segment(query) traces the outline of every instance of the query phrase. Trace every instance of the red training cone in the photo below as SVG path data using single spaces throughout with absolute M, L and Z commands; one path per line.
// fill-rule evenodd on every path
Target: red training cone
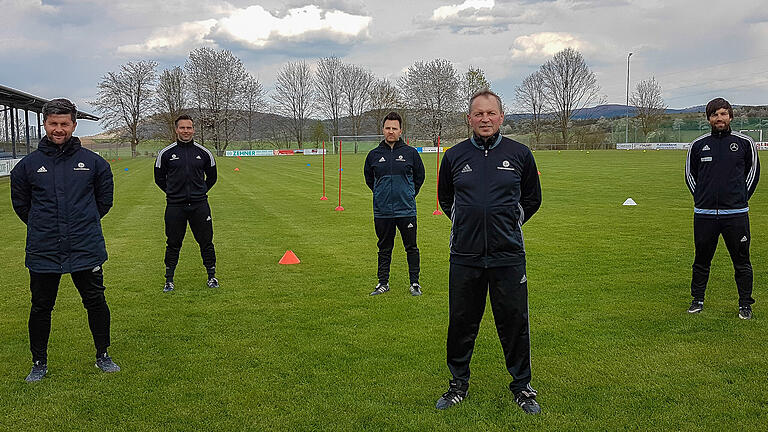
M 297 256 L 296 256 L 292 250 L 287 250 L 281 259 L 280 258 L 279 264 L 287 265 L 300 263 L 300 261 Z
M 539 171 L 537 171 L 539 176 L 540 174 L 541 176 L 541 172 Z

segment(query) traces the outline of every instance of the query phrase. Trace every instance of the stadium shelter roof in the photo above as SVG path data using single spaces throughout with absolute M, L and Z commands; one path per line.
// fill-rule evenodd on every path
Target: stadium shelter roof
M 22 109 L 38 113 L 42 113 L 42 106 L 49 101 L 49 100 L 8 87 L 0 85 L 0 105 L 10 108 Z M 80 119 L 98 121 L 100 118 L 92 114 L 81 111 L 77 111 L 77 118 Z

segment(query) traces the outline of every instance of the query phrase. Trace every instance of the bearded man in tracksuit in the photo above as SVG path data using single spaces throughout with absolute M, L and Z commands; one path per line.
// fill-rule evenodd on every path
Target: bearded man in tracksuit
M 45 104 L 42 109 L 46 135 L 40 141 L 37 149 L 21 160 L 11 172 L 11 201 L 16 214 L 27 226 L 26 253 L 25 263 L 30 275 L 31 306 L 28 327 L 33 366 L 25 381 L 34 382 L 41 380 L 47 374 L 47 350 L 51 327 L 51 314 L 54 307 L 62 274 L 69 273 L 87 311 L 89 326 L 96 350 L 96 366 L 105 372 L 116 372 L 120 370 L 107 353 L 110 342 L 110 312 L 104 296 L 103 265 L 108 258 L 100 221 L 113 205 L 113 177 L 109 164 L 97 154 L 82 147 L 80 140 L 72 135 L 76 126 L 77 108 L 68 99 L 54 99 Z
M 715 98 L 706 105 L 706 114 L 712 129 L 711 133 L 700 137 L 692 142 L 687 155 L 685 170 L 686 181 L 694 199 L 694 230 L 695 256 L 692 268 L 691 292 L 693 299 L 688 313 L 698 313 L 702 311 L 706 287 L 710 270 L 710 265 L 716 249 L 719 236 L 722 235 L 733 264 L 739 297 L 739 319 L 751 319 L 754 300 L 752 296 L 753 274 L 749 253 L 751 240 L 748 213 L 748 201 L 755 191 L 759 179 L 760 169 L 757 147 L 750 137 L 731 130 L 730 123 L 733 118 L 733 110 L 729 102 L 721 98 Z
M 425 179 L 425 169 L 419 154 L 415 149 L 405 144 L 400 138 L 402 131 L 402 118 L 397 112 L 391 112 L 383 119 L 383 133 L 385 138 L 379 145 L 368 153 L 364 166 L 364 174 L 367 186 L 373 191 L 374 226 L 378 240 L 378 283 L 369 295 L 378 295 L 389 291 L 389 277 L 391 258 L 396 230 L 400 231 L 408 262 L 410 283 L 409 290 L 412 296 L 420 296 L 422 292 L 419 282 L 420 258 L 417 243 L 417 212 L 415 199 Z
M 445 409 L 460 402 L 467 396 L 470 376 L 470 361 L 488 293 L 507 368 L 513 379 L 509 387 L 517 404 L 528 414 L 540 413 L 540 407 L 536 401 L 537 392 L 530 385 L 531 375 L 526 265 L 525 251 L 521 227 L 541 206 L 541 190 L 536 165 L 531 151 L 522 144 L 504 137 L 498 132 L 504 118 L 500 97 L 486 89 L 475 94 L 470 101 L 469 121 L 474 131 L 473 136 L 446 151 L 439 171 L 438 192 L 440 207 L 451 220 L 449 288 L 449 324 L 447 342 L 447 363 L 452 376 L 448 390 L 437 402 L 437 409 Z
M 158 152 L 154 170 L 155 183 L 166 193 L 165 230 L 167 238 L 167 245 L 164 259 L 166 268 L 164 292 L 172 292 L 175 288 L 173 280 L 182 244 L 188 223 L 199 246 L 203 262 L 207 272 L 207 286 L 211 288 L 219 288 L 219 282 L 215 276 L 216 257 L 213 242 L 213 229 L 211 211 L 206 194 L 217 181 L 217 170 L 213 155 L 207 148 L 193 141 L 194 127 L 192 118 L 188 115 L 181 115 L 175 121 L 177 141 Z

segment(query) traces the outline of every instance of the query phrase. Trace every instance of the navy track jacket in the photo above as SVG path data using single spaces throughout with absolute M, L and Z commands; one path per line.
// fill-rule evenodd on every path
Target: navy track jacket
M 439 204 L 443 211 L 452 221 L 450 247 L 450 262 L 458 264 L 477 267 L 499 267 L 519 264 L 526 256 L 521 226 L 539 209 L 541 202 L 541 189 L 536 164 L 529 148 L 518 142 L 499 135 L 491 137 L 486 149 L 477 136 L 449 148 L 443 157 L 439 172 L 438 187 Z
M 154 179 L 159 188 L 166 193 L 167 203 L 173 205 L 188 204 L 207 200 L 207 193 L 217 180 L 217 171 L 214 156 L 207 148 L 193 141 L 187 142 L 177 141 L 161 150 L 157 155 L 154 171 Z
M 73 137 L 60 147 L 43 136 L 37 149 L 22 159 L 11 172 L 11 198 L 13 207 L 18 216 L 27 226 L 25 266 L 35 273 L 68 273 L 91 269 L 104 263 L 108 259 L 100 219 L 106 215 L 113 203 L 113 177 L 109 163 L 95 153 L 82 147 L 79 138 Z
M 419 154 L 416 149 L 405 144 L 402 140 L 398 140 L 392 148 L 383 140 L 380 145 L 369 152 L 366 158 L 364 168 L 364 174 L 367 186 L 373 191 L 373 209 L 375 218 L 390 218 L 416 216 L 417 212 L 415 199 L 425 179 L 425 169 Z
M 686 181 L 694 199 L 694 212 L 697 217 L 717 218 L 732 217 L 749 212 L 748 201 L 754 192 L 759 179 L 760 169 L 757 146 L 749 136 L 728 130 L 703 135 L 692 142 L 687 155 L 685 170 Z

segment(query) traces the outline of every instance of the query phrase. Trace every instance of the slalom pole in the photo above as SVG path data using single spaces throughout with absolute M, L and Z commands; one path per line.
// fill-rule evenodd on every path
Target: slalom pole
M 339 198 L 338 205 L 335 209 L 335 211 L 343 211 L 344 209 L 341 205 L 341 201 L 342 179 L 342 170 L 343 172 L 342 165 L 342 140 L 340 140 L 339 143 Z
M 433 215 L 443 215 L 439 208 L 439 193 L 437 189 L 439 185 L 439 177 L 440 155 L 440 136 L 438 136 L 437 143 L 437 168 L 436 173 L 437 171 L 436 178 L 436 209 L 433 213 Z
M 328 200 L 327 195 L 326 197 L 325 172 L 325 143 L 323 139 L 322 146 L 322 175 L 323 193 L 321 198 L 319 199 L 324 201 Z

